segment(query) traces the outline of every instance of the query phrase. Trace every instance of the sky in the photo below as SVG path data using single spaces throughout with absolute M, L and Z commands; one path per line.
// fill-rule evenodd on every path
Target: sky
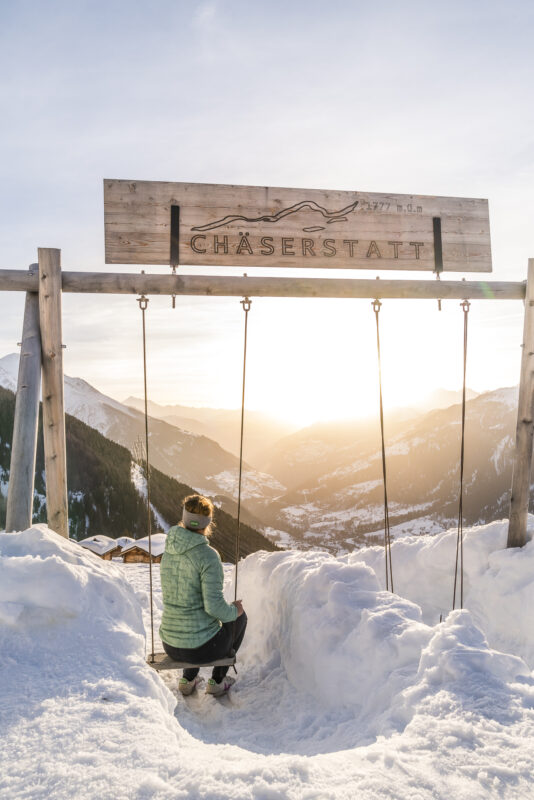
M 25 268 L 36 259 L 37 247 L 61 247 L 63 269 L 136 272 L 136 267 L 104 265 L 103 178 L 224 183 L 479 197 L 489 198 L 494 280 L 525 280 L 528 256 L 534 256 L 534 101 L 533 4 L 526 2 L 390 2 L 272 2 L 129 0 L 49 2 L 0 0 L 0 268 Z M 247 405 L 300 424 L 374 413 L 378 405 L 374 318 L 369 300 L 254 299 L 250 315 Z M 169 298 L 151 298 L 147 314 L 149 394 L 155 402 L 237 408 L 241 397 L 243 313 L 238 299 L 181 298 L 173 311 Z M 436 301 L 387 301 L 381 311 L 385 406 L 412 405 L 438 387 L 460 388 L 462 373 L 462 314 L 458 301 L 448 301 L 439 313 Z M 120 400 L 143 392 L 140 313 L 134 297 L 64 295 L 63 304 L 64 363 L 67 374 L 79 376 Z M 523 315 L 520 301 L 478 301 L 470 309 L 468 383 L 477 392 L 518 382 Z M 0 356 L 15 351 L 22 325 L 23 295 L 0 295 Z M 305 274 L 347 277 L 347 271 L 309 271 Z M 180 267 L 189 274 L 209 274 L 208 269 Z M 375 273 L 359 271 L 354 277 L 372 277 Z M 217 274 L 242 273 L 229 268 Z

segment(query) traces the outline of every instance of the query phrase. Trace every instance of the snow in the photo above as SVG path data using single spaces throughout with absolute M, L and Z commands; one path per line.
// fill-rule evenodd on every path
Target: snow
M 485 393 L 478 397 L 485 402 L 501 404 L 510 411 L 516 411 L 518 403 L 519 389 L 518 385 L 513 387 L 508 387 L 499 389 Z
M 119 547 L 123 548 L 128 545 L 129 545 L 135 541 L 132 537 L 124 536 L 123 537 L 119 537 L 116 539 L 116 543 Z
M 398 455 L 405 455 L 409 453 L 416 446 L 425 441 L 420 438 L 416 438 L 411 440 L 395 442 L 387 447 L 387 453 L 389 456 Z
M 368 460 L 358 459 L 344 466 L 338 468 L 327 474 L 320 477 L 318 481 L 319 484 L 326 483 L 333 479 L 342 478 L 348 475 L 357 473 L 368 468 L 371 462 L 379 458 L 378 452 L 369 457 Z
M 250 619 L 238 663 L 239 677 L 229 701 L 218 701 L 202 693 L 185 701 L 176 691 L 177 674 L 164 672 L 162 679 L 145 664 L 148 566 L 106 563 L 40 525 L 22 533 L 0 534 L 0 661 L 3 703 L 0 707 L 0 796 L 23 800 L 111 798 L 122 800 L 192 798 L 206 800 L 305 800 L 499 798 L 532 798 L 534 786 L 534 677 L 527 663 L 534 657 L 534 633 L 525 613 L 534 600 L 534 544 L 513 551 L 503 549 L 506 523 L 496 523 L 466 532 L 467 610 L 451 612 L 437 625 L 433 608 L 443 600 L 446 612 L 455 537 L 446 531 L 427 542 L 417 537 L 393 542 L 393 562 L 400 596 L 382 591 L 383 552 L 371 547 L 340 558 L 318 551 L 257 553 L 240 562 L 239 591 Z M 156 627 L 162 610 L 158 570 L 153 568 Z M 231 571 L 228 567 L 227 596 L 232 597 Z
M 286 506 L 281 511 L 281 515 L 285 516 L 290 521 L 293 523 L 299 523 L 308 516 L 313 518 L 317 516 L 321 510 L 321 507 L 315 503 L 307 503 L 297 506 Z
M 136 412 L 100 392 L 82 379 L 65 376 L 65 408 L 68 413 L 76 417 L 105 435 L 109 429 L 111 416 L 110 412 L 119 411 L 131 417 L 136 417 Z
M 12 353 L 0 359 L 0 386 L 16 393 L 18 381 L 18 375 L 19 353 Z
M 156 557 L 164 553 L 167 534 L 163 533 L 156 533 L 151 535 L 151 546 L 152 556 Z M 148 554 L 149 552 L 149 536 L 136 540 L 134 540 L 122 547 L 121 556 L 136 547 L 142 550 Z
M 368 494 L 378 486 L 384 485 L 382 479 L 373 480 L 363 481 L 344 488 L 342 492 L 336 494 L 340 499 L 347 498 L 352 498 L 359 497 L 363 494 Z
M 511 457 L 514 443 L 511 436 L 507 434 L 499 443 L 491 456 L 491 460 L 497 474 L 501 473 L 505 467 L 506 456 Z
M 131 465 L 131 479 L 138 493 L 146 500 L 147 496 L 147 491 L 146 478 L 140 465 L 132 460 Z M 166 533 L 171 526 L 162 516 L 157 510 L 151 502 L 150 506 L 157 523 L 162 530 Z
M 376 524 L 382 522 L 384 513 L 382 504 L 368 504 L 362 507 L 357 505 L 332 511 L 324 504 L 308 502 L 298 506 L 288 506 L 282 509 L 280 514 L 286 518 L 289 524 L 305 526 L 309 529 L 303 534 L 304 538 L 313 535 L 317 535 L 314 530 L 319 531 L 327 540 L 329 532 L 334 531 L 347 530 L 350 526 L 354 527 L 355 523 L 362 525 L 367 524 Z M 426 510 L 431 507 L 432 503 L 428 502 L 410 506 L 411 512 L 414 513 Z M 405 507 L 398 503 L 391 501 L 389 505 L 390 512 L 402 512 Z M 372 535 L 376 535 L 377 531 L 373 531 Z
M 530 616 L 525 610 L 534 608 L 534 541 L 530 540 L 523 549 L 506 549 L 508 521 L 504 520 L 464 530 L 464 606 L 469 608 L 475 622 L 485 633 L 491 646 L 522 656 L 534 670 L 534 635 Z M 457 531 L 454 529 L 431 537 L 408 536 L 392 541 L 392 558 L 395 590 L 421 607 L 424 621 L 432 625 L 451 608 L 452 600 Z M 368 547 L 355 552 L 346 557 L 350 563 L 363 563 L 373 568 L 383 586 L 385 580 L 383 576 L 384 550 L 380 547 Z M 529 515 L 528 534 L 531 538 L 534 531 L 534 517 Z
M 113 550 L 118 546 L 118 542 L 110 537 L 103 535 L 94 535 L 96 536 L 86 538 L 78 542 L 78 544 L 96 554 L 101 556 Z
M 131 417 L 136 417 L 139 413 L 103 394 L 82 379 L 65 376 L 64 383 L 64 396 L 66 412 L 74 416 L 104 434 L 108 431 L 110 422 L 110 412 L 119 411 Z M 17 387 L 18 375 L 19 353 L 12 353 L 0 359 L 0 385 L 15 392 Z
M 283 548 L 298 548 L 298 541 L 285 531 L 284 531 L 267 526 L 262 529 L 263 534 L 269 539 L 274 542 L 279 546 Z
M 245 468 L 243 472 L 241 496 L 243 500 L 252 499 L 261 499 L 265 497 L 267 489 L 280 495 L 287 491 L 285 487 L 271 475 L 249 468 Z M 225 492 L 227 495 L 236 499 L 238 494 L 239 472 L 238 466 L 235 470 L 226 470 L 214 475 L 207 476 L 207 479 L 213 481 L 221 491 Z
M 0 466 L 0 496 L 7 498 L 8 495 L 9 479 L 8 473 Z
M 441 534 L 444 528 L 438 521 L 430 517 L 418 517 L 390 527 L 390 533 L 393 539 L 397 539 L 404 536 L 417 535 L 417 536 Z M 368 535 L 375 537 L 380 532 L 374 531 Z

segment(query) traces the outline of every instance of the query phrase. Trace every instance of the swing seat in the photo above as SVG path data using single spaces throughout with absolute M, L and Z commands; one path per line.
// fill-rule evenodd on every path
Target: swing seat
M 208 663 L 196 664 L 180 661 L 176 661 L 172 659 L 164 652 L 154 653 L 154 661 L 150 661 L 150 655 L 147 659 L 147 664 L 158 672 L 177 669 L 185 669 L 220 666 L 231 666 L 235 665 L 236 659 L 235 654 L 225 658 L 214 660 Z

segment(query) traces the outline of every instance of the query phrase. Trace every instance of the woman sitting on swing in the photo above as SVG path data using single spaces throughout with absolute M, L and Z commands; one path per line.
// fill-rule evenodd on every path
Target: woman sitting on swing
M 165 549 L 160 566 L 161 581 L 164 609 L 159 633 L 166 653 L 174 660 L 197 664 L 211 664 L 216 660 L 229 657 L 232 650 L 237 652 L 243 640 L 247 623 L 247 618 L 240 600 L 228 605 L 223 596 L 224 575 L 221 560 L 216 550 L 208 544 L 214 508 L 210 500 L 200 495 L 191 495 L 183 501 L 182 522 L 168 530 Z M 215 666 L 205 692 L 217 696 L 225 693 L 236 680 L 227 676 L 228 666 Z M 199 683 L 198 668 L 185 669 L 179 683 L 180 693 L 190 695 Z

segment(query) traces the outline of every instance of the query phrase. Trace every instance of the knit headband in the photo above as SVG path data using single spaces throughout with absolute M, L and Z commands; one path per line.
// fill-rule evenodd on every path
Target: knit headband
M 195 530 L 204 530 L 212 521 L 212 517 L 200 514 L 192 513 L 183 508 L 182 521 L 186 527 Z

